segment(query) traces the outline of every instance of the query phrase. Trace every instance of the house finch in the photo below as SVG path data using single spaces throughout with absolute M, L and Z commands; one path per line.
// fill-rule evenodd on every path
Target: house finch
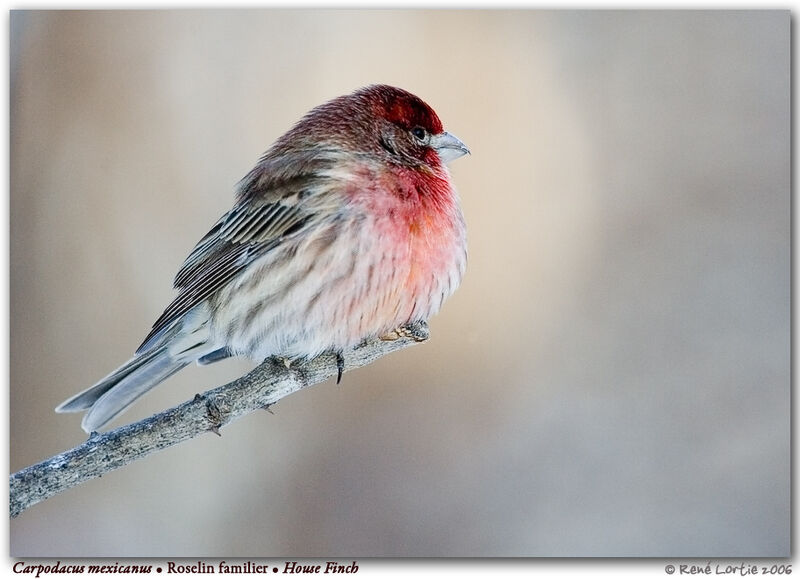
M 379 84 L 330 101 L 313 109 L 266 152 L 237 186 L 235 204 L 196 245 L 179 270 L 173 283 L 179 293 L 158 319 L 132 359 L 98 383 L 61 404 L 56 412 L 87 411 L 81 426 L 89 433 L 105 425 L 149 390 L 191 362 L 205 364 L 238 354 L 261 360 L 274 355 L 291 360 L 311 358 L 330 350 L 338 355 L 367 338 L 386 335 L 405 324 L 428 319 L 458 287 L 466 266 L 466 231 L 457 196 L 444 163 L 470 152 L 461 141 L 446 131 L 432 108 L 408 91 Z

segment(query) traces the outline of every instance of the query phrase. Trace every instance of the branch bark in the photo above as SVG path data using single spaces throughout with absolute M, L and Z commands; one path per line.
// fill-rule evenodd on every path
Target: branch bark
M 92 433 L 85 443 L 10 475 L 10 516 L 14 518 L 31 506 L 72 487 L 112 471 L 140 458 L 209 431 L 219 434 L 219 429 L 233 421 L 255 410 L 267 408 L 288 395 L 328 379 L 338 374 L 337 357 L 333 354 L 324 354 L 312 360 L 287 367 L 279 360 L 270 358 L 241 378 L 198 395 L 192 400 L 143 420 L 102 434 Z M 371 339 L 344 354 L 344 369 L 349 370 L 366 365 L 387 354 L 428 339 L 428 326 L 424 321 L 403 327 L 394 340 Z

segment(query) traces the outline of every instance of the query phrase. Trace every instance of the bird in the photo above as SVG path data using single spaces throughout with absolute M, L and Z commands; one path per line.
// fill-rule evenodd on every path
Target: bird
M 446 164 L 470 152 L 464 143 L 445 129 L 435 111 L 422 99 L 403 89 L 377 83 L 317 105 L 274 143 L 235 187 L 235 205 L 217 221 L 186 258 L 173 280 L 177 295 L 158 318 L 131 359 L 97 383 L 60 404 L 55 412 L 86 412 L 80 425 L 88 433 L 100 430 L 151 389 L 194 361 L 203 366 L 235 355 L 259 361 L 276 356 L 288 361 L 310 359 L 328 351 L 338 355 L 340 381 L 342 353 L 369 338 L 385 336 L 409 323 L 428 320 L 459 287 L 467 265 L 466 225 L 459 199 Z

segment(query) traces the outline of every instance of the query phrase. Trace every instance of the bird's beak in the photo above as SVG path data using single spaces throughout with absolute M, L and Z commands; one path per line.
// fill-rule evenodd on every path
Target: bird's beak
M 430 139 L 430 146 L 436 150 L 442 161 L 446 163 L 458 158 L 466 154 L 471 154 L 466 145 L 459 139 L 453 135 L 447 132 L 443 132 L 437 135 L 432 135 Z

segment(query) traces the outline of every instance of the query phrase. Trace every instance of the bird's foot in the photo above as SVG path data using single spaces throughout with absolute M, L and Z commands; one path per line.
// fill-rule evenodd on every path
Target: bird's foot
M 378 338 L 383 341 L 394 341 L 403 338 L 410 338 L 417 342 L 421 342 L 427 340 L 429 337 L 429 331 L 427 323 L 423 321 L 415 322 L 396 328 Z

